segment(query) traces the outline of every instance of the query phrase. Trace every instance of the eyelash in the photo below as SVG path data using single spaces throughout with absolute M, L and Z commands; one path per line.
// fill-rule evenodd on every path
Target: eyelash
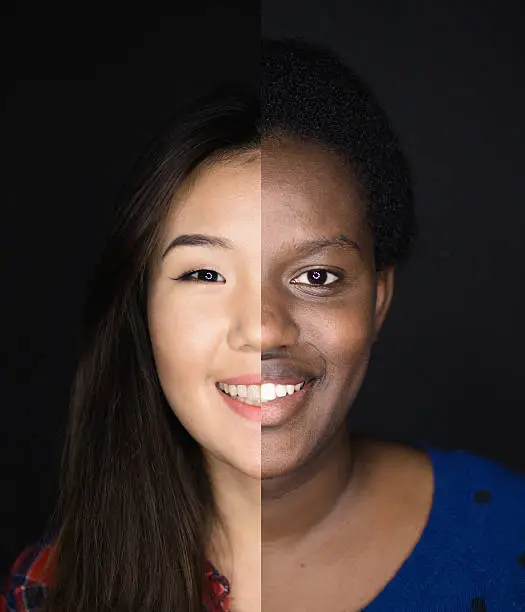
M 326 273 L 336 277 L 336 280 L 324 285 L 319 285 L 303 283 L 299 283 L 295 279 L 291 280 L 293 284 L 303 285 L 323 289 L 340 282 L 342 278 L 342 274 L 335 271 L 329 270 L 322 268 L 314 268 L 304 272 L 295 278 L 300 278 L 301 276 L 316 272 Z M 197 274 L 200 272 L 215 274 L 224 278 L 216 271 L 209 269 L 196 269 L 185 272 L 175 280 L 186 282 L 202 282 L 206 284 L 214 283 L 214 281 L 195 278 L 191 276 Z
M 342 273 L 327 269 L 323 268 L 313 268 L 304 272 L 295 278 L 300 278 L 301 276 L 310 274 L 316 272 L 326 273 L 327 275 L 331 275 L 336 277 L 336 279 L 328 283 L 329 284 L 320 285 L 304 283 L 300 283 L 293 279 L 292 282 L 293 284 L 304 285 L 310 287 L 321 289 L 325 289 L 329 288 L 333 285 L 337 284 L 341 281 L 343 276 Z
M 176 279 L 177 280 L 185 282 L 201 282 L 206 284 L 213 283 L 214 281 L 198 279 L 199 278 L 191 278 L 191 276 L 200 272 L 212 273 L 222 277 L 219 273 L 213 270 L 209 269 L 194 269 L 196 270 L 191 270 L 183 274 Z

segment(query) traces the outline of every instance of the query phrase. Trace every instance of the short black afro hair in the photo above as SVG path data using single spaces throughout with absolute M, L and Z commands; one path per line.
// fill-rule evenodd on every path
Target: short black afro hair
M 374 235 L 376 269 L 380 270 L 390 266 L 402 264 L 409 256 L 417 231 L 409 166 L 386 114 L 366 84 L 334 54 L 325 48 L 296 39 L 278 41 L 263 41 L 262 51 L 261 114 L 261 130 L 263 137 L 278 133 L 316 142 L 342 156 L 351 166 L 368 196 L 367 207 L 368 219 Z

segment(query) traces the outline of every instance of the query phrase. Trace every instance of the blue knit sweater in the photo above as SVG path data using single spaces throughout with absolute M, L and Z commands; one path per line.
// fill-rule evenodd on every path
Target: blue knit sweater
M 435 496 L 428 523 L 418 544 L 395 577 L 375 600 L 365 608 L 364 612 L 503 612 L 525 611 L 525 475 L 518 474 L 496 463 L 464 451 L 442 451 L 424 445 L 432 460 L 435 477 Z

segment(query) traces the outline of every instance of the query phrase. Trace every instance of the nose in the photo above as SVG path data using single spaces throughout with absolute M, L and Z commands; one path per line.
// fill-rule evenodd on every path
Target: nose
M 277 287 L 264 287 L 262 291 L 261 316 L 261 349 L 263 353 L 273 350 L 291 346 L 297 343 L 299 336 L 299 328 L 294 320 L 291 306 L 279 293 Z
M 239 351 L 254 352 L 260 353 L 261 349 L 261 292 L 260 275 L 254 282 L 242 284 L 242 289 L 232 294 L 232 311 L 234 315 L 229 329 L 228 342 L 232 349 Z

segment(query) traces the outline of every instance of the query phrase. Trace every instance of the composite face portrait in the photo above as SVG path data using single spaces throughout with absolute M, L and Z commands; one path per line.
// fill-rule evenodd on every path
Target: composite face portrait
M 522 219 L 520 125 L 524 117 L 517 63 L 524 18 L 503 2 L 487 11 L 458 2 L 364 2 L 265 0 L 265 5 L 225 1 L 200 4 L 166 18 L 142 5 L 138 14 L 97 21 L 97 32 L 85 20 L 65 29 L 46 8 L 51 25 L 22 6 L 8 70 L 5 246 L 11 255 L 4 280 L 5 370 L 13 391 L 4 394 L 6 432 L 4 482 L 5 561 L 14 561 L 0 594 L 0 612 L 422 612 L 525 612 L 525 477 L 509 466 L 523 464 L 518 340 L 519 273 Z M 54 470 L 57 434 L 64 433 L 61 463 L 51 516 L 38 541 L 27 530 L 48 502 L 41 449 Z M 67 406 L 47 391 L 62 392 L 70 382 Z M 77 349 L 74 377 L 68 368 L 73 343 Z M 102 227 L 113 204 L 113 224 Z

